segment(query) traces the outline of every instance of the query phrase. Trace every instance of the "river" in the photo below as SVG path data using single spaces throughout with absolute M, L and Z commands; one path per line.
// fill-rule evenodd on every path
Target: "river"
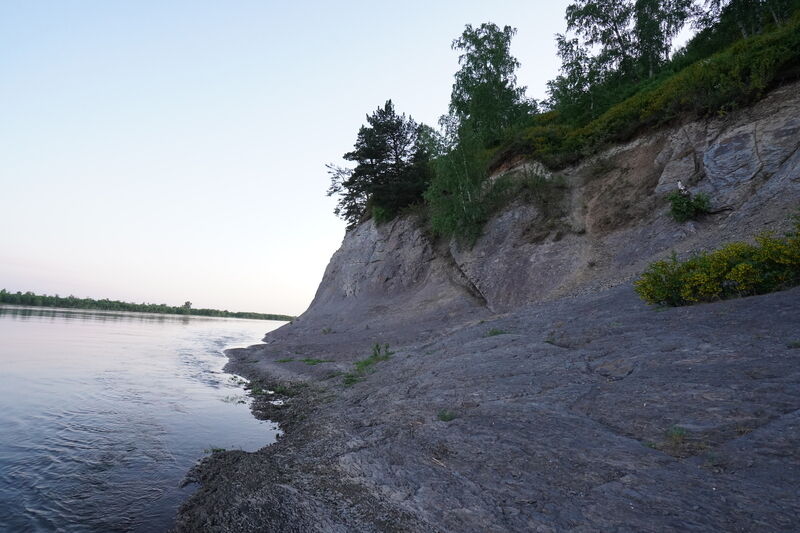
M 281 322 L 98 311 L 0 306 L 0 531 L 17 532 L 61 531 L 70 532 L 157 532 L 169 528 L 177 508 L 194 488 L 179 486 L 189 468 L 214 448 L 256 450 L 274 441 L 279 431 L 273 422 L 256 420 L 249 411 L 249 400 L 239 378 L 221 371 L 226 361 L 222 349 L 257 344 L 266 332 L 280 326 Z

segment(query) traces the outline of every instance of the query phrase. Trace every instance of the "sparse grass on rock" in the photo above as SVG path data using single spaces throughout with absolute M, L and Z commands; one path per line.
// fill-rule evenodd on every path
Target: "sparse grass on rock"
M 395 352 L 389 351 L 389 344 L 374 343 L 372 354 L 368 357 L 354 363 L 354 371 L 344 375 L 343 382 L 344 386 L 351 386 L 358 382 L 363 381 L 368 373 L 374 370 L 374 366 L 379 362 L 388 360 Z

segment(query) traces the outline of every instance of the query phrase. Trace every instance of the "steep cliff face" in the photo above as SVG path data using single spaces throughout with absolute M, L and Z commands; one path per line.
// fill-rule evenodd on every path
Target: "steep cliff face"
M 682 254 L 783 227 L 800 202 L 800 83 L 776 91 L 747 111 L 651 133 L 551 176 L 550 203 L 515 201 L 491 220 L 473 248 L 431 241 L 411 217 L 378 226 L 369 221 L 349 233 L 328 267 L 311 307 L 298 320 L 266 335 L 265 344 L 229 351 L 230 370 L 261 381 L 256 389 L 275 389 L 257 396 L 252 409 L 283 424 L 287 436 L 257 453 L 213 453 L 192 475 L 201 485 L 179 513 L 176 531 L 430 532 L 585 531 L 795 531 L 800 508 L 795 489 L 800 472 L 800 370 L 797 363 L 800 323 L 800 288 L 754 297 L 680 308 L 657 309 L 642 302 L 625 282 L 672 249 Z M 666 198 L 680 180 L 694 192 L 707 192 L 717 213 L 682 225 L 670 218 Z M 381 358 L 368 357 L 374 344 L 389 344 Z
M 398 218 L 385 225 L 377 226 L 371 221 L 363 224 L 347 234 L 340 249 L 333 256 L 327 268 L 314 300 L 302 320 L 329 324 L 347 322 L 369 325 L 376 317 L 390 315 L 396 320 L 419 322 L 434 313 L 438 316 L 459 315 L 485 304 L 470 281 L 458 268 L 444 245 L 436 245 L 428 238 L 413 218 Z
M 560 195 L 544 209 L 534 203 L 514 202 L 487 223 L 483 234 L 472 247 L 433 243 L 409 217 L 378 227 L 370 220 L 347 234 L 340 250 L 333 256 L 317 294 L 303 320 L 316 322 L 361 323 L 377 316 L 400 322 L 419 319 L 424 315 L 459 314 L 484 305 L 490 312 L 504 312 L 528 303 L 591 291 L 619 284 L 640 273 L 648 263 L 673 251 L 682 254 L 715 247 L 730 240 L 747 239 L 766 229 L 780 230 L 788 224 L 788 216 L 800 203 L 800 83 L 775 90 L 755 106 L 719 118 L 700 120 L 653 132 L 589 158 L 578 165 L 548 176 L 560 185 Z M 694 193 L 708 193 L 715 213 L 695 222 L 677 223 L 670 217 L 667 195 L 676 189 L 679 179 Z M 504 172 L 520 172 L 521 165 Z

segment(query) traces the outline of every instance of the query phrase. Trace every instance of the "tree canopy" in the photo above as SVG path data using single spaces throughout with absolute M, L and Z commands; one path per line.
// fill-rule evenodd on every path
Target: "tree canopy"
M 335 213 L 347 221 L 348 228 L 352 228 L 367 215 L 373 215 L 379 222 L 390 219 L 402 208 L 420 201 L 430 179 L 429 164 L 432 132 L 429 127 L 419 124 L 404 114 L 398 115 L 390 99 L 385 104 L 366 117 L 367 125 L 360 127 L 353 150 L 343 155 L 344 160 L 356 163 L 354 168 L 348 168 L 328 165 L 331 182 L 327 195 L 338 195 L 339 199 Z
M 459 53 L 447 114 L 441 117 L 438 132 L 396 112 L 391 100 L 367 117 L 367 124 L 360 128 L 353 150 L 343 157 L 355 167 L 328 166 L 332 180 L 328 195 L 340 195 L 335 212 L 348 222 L 348 230 L 369 216 L 380 222 L 391 218 L 407 205 L 421 203 L 429 229 L 436 235 L 476 238 L 497 205 L 509 198 L 497 180 L 488 180 L 489 173 L 520 157 L 532 158 L 552 169 L 563 168 L 610 143 L 626 140 L 644 129 L 670 123 L 680 117 L 725 113 L 756 100 L 775 84 L 800 76 L 800 0 L 573 0 L 565 11 L 566 30 L 555 38 L 562 64 L 559 76 L 547 83 L 548 99 L 540 104 L 525 97 L 525 88 L 517 83 L 518 60 L 510 53 L 516 29 L 487 22 L 477 26 L 467 25 L 450 46 Z M 698 31 L 681 49 L 674 50 L 674 38 L 690 24 Z M 532 187 L 545 183 L 532 178 Z
M 502 30 L 494 23 L 484 23 L 476 28 L 468 23 L 461 36 L 452 42 L 452 48 L 461 52 L 459 59 L 460 70 L 456 71 L 449 109 L 450 115 L 455 118 L 460 136 L 467 134 L 479 137 L 484 143 L 489 144 L 500 139 L 506 130 L 533 111 L 534 103 L 525 98 L 525 87 L 517 87 L 516 69 L 520 66 L 519 61 L 510 54 L 511 40 L 517 29 L 505 25 Z

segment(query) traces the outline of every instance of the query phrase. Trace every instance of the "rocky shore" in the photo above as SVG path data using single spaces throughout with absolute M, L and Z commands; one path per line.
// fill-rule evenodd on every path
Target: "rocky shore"
M 369 354 L 366 344 L 359 350 L 335 333 L 304 336 L 305 343 L 274 342 L 231 353 L 231 368 L 272 386 L 286 383 L 284 407 L 257 401 L 256 410 L 283 423 L 287 434 L 279 442 L 256 453 L 230 452 L 212 455 L 196 472 L 202 486 L 180 513 L 178 531 L 674 531 L 793 531 L 800 513 L 796 481 L 800 471 L 800 290 L 686 308 L 660 310 L 642 304 L 627 285 L 594 295 L 534 305 L 403 346 L 390 345 L 393 354 L 348 388 L 336 371 L 349 371 L 354 359 Z M 292 355 L 317 355 L 324 345 L 331 364 L 279 363 Z
M 281 423 L 286 436 L 256 453 L 215 452 L 190 474 L 200 487 L 178 513 L 177 531 L 375 532 L 726 531 L 795 531 L 800 509 L 800 287 L 772 294 L 680 308 L 646 306 L 633 292 L 631 282 L 653 261 L 674 252 L 683 256 L 768 231 L 785 231 L 800 201 L 800 83 L 776 89 L 758 104 L 727 116 L 676 125 L 613 148 L 548 177 L 561 191 L 547 207 L 515 201 L 494 217 L 473 247 L 432 240 L 411 216 L 378 227 L 370 220 L 349 232 L 328 267 L 313 303 L 299 319 L 267 335 L 263 344 L 229 352 L 229 370 L 253 379 L 254 412 Z M 666 196 L 680 180 L 693 191 L 709 194 L 715 213 L 693 222 L 677 223 L 669 217 Z M 517 172 L 531 162 L 515 162 L 503 172 Z

